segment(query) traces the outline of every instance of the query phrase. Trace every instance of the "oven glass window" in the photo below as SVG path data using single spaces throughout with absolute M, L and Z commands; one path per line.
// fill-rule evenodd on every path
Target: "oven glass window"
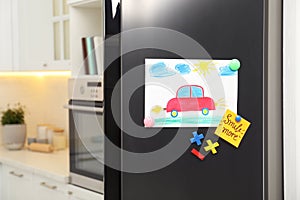
M 100 180 L 103 180 L 104 170 L 104 138 L 103 117 L 103 113 L 87 112 L 81 111 L 77 111 L 73 110 L 70 117 L 72 122 L 71 132 L 71 144 L 71 162 L 71 171 L 86 176 Z

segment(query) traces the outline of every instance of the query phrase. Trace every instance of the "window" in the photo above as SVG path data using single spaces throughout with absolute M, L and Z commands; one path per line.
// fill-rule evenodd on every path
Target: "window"
M 189 98 L 190 96 L 190 86 L 185 86 L 187 87 L 183 87 L 179 89 L 177 94 L 178 98 Z
M 196 98 L 200 98 L 203 97 L 203 89 L 201 87 L 193 86 L 192 87 L 192 97 Z

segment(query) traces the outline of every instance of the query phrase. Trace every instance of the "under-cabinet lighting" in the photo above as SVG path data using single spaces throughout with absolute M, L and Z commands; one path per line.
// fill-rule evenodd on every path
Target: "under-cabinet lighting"
M 25 71 L 27 72 L 23 71 L 25 72 L 0 72 L 0 77 L 27 77 L 34 76 L 39 77 L 56 76 L 61 76 L 61 77 L 65 76 L 67 77 L 71 76 L 71 71 Z

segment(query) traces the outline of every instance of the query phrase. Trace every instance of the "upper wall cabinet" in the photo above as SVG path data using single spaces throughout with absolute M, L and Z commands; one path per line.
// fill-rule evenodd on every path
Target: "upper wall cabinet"
M 0 63 L 1 71 L 8 70 L 15 71 L 38 70 L 70 70 L 69 57 L 69 21 L 67 5 L 65 0 L 0 0 L 1 8 L 0 6 L 1 16 L 0 22 L 1 30 L 1 40 L 5 46 L 0 48 Z M 1 60 L 3 56 L 5 59 Z M 2 29 L 5 31 L 2 33 Z
M 11 0 L 0 0 L 0 51 L 0 70 L 3 71 L 10 71 L 13 64 L 12 53 L 12 16 L 10 6 L 11 8 Z
M 68 66 L 70 66 L 70 26 L 69 11 L 69 7 L 67 1 L 68 0 L 52 0 L 53 6 L 53 17 L 52 19 L 53 27 L 54 51 L 53 49 L 54 55 L 54 59 L 55 61 L 60 63 L 64 61 L 67 61 Z

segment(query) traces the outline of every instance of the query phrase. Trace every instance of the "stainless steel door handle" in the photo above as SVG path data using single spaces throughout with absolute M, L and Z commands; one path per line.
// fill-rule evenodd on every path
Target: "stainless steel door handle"
M 19 174 L 13 171 L 9 172 L 9 174 L 10 174 L 17 177 L 21 178 L 25 175 L 21 174 Z
M 40 185 L 47 188 L 52 190 L 56 190 L 57 188 L 57 186 L 53 186 L 49 185 L 45 182 L 41 182 Z
M 82 106 L 68 105 L 64 105 L 64 108 L 72 110 L 83 111 L 92 112 L 96 112 L 103 113 L 104 110 L 102 106 L 102 108 L 96 107 L 88 107 Z

